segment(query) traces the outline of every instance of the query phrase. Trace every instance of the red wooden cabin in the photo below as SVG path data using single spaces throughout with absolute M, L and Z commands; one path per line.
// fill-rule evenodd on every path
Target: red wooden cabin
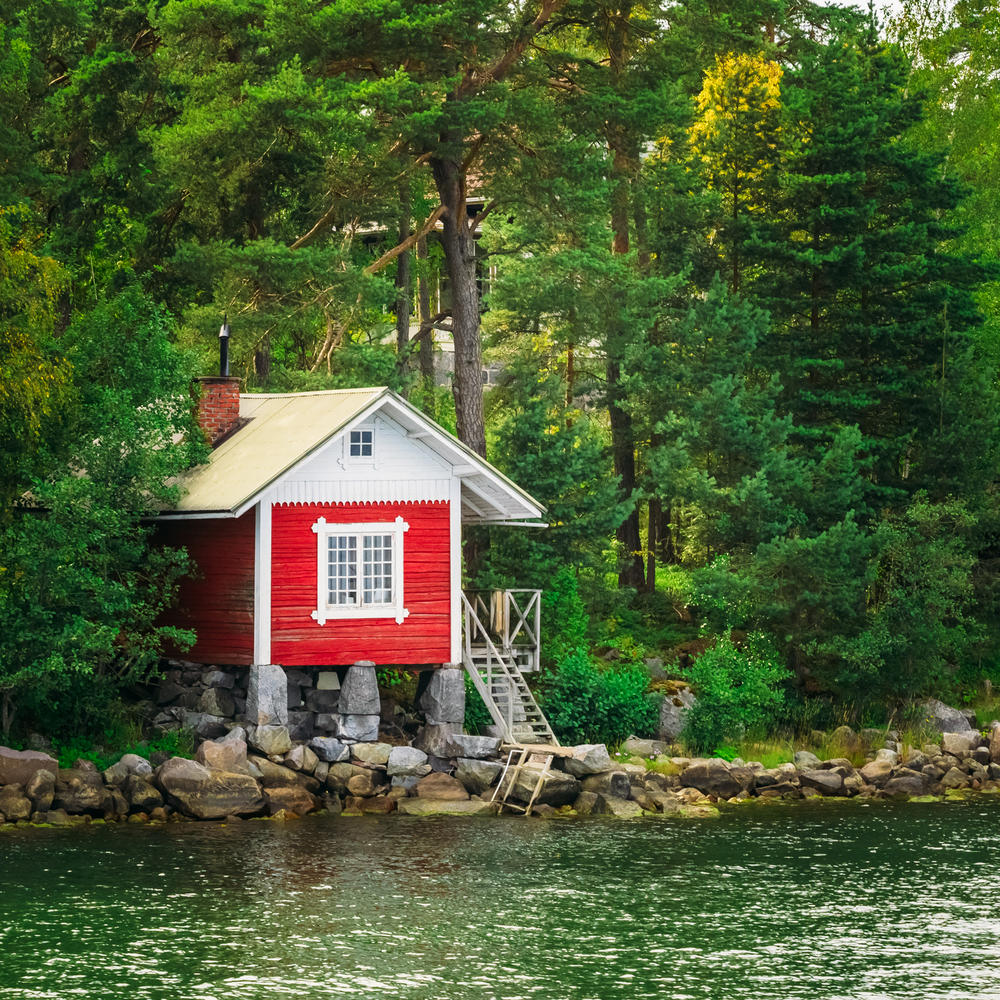
M 201 378 L 200 419 L 215 445 L 209 462 L 185 473 L 183 501 L 157 519 L 162 541 L 187 548 L 198 564 L 199 576 L 182 584 L 179 602 L 165 622 L 197 630 L 197 643 L 185 656 L 204 663 L 336 666 L 369 659 L 377 664 L 433 665 L 462 662 L 461 524 L 523 523 L 543 515 L 542 505 L 398 395 L 384 388 L 288 394 L 239 394 L 238 378 Z

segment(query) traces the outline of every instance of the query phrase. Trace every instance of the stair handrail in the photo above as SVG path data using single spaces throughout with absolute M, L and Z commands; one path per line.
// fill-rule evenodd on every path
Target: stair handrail
M 476 688 L 495 723 L 503 729 L 508 742 L 514 742 L 513 726 L 514 702 L 516 687 L 508 666 L 476 614 L 476 610 L 463 591 L 462 598 L 465 615 L 465 630 L 463 656 L 464 664 Z M 496 703 L 492 693 L 493 663 L 494 657 L 508 685 L 507 706 L 507 718 L 505 719 Z M 477 633 L 485 640 L 486 656 L 486 680 L 484 681 L 474 663 L 472 655 L 472 636 Z

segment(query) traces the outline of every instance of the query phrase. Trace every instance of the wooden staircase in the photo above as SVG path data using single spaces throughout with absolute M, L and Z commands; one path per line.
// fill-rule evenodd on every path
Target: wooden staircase
M 496 725 L 501 728 L 505 742 L 511 744 L 538 744 L 559 746 L 558 741 L 522 675 L 515 652 L 498 648 L 476 613 L 476 609 L 463 593 L 465 617 L 465 633 L 463 649 L 464 665 Z

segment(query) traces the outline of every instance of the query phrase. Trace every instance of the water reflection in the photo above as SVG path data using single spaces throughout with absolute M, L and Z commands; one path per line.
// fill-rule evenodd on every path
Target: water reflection
M 6 1000 L 59 997 L 202 998 L 357 997 L 609 1000 L 644 998 L 809 998 L 1000 998 L 1000 886 L 995 875 L 1000 804 L 986 801 L 961 805 L 895 805 L 749 808 L 700 825 L 654 820 L 620 823 L 368 818 L 271 823 L 17 832 L 0 837 L 0 995 Z

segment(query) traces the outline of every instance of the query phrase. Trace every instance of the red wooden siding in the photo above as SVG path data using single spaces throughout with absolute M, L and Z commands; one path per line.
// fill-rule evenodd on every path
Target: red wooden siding
M 310 504 L 274 506 L 272 514 L 272 612 L 271 661 L 287 666 L 350 664 L 360 659 L 369 659 L 378 664 L 439 664 L 450 659 L 450 610 L 449 505 L 443 502 L 429 503 Z M 311 616 L 317 605 L 317 541 L 311 527 L 321 515 L 330 523 L 390 522 L 401 515 L 410 526 L 403 538 L 404 605 L 410 614 L 400 625 L 393 619 L 328 620 L 322 627 Z
M 205 519 L 158 523 L 156 537 L 161 544 L 186 548 L 197 564 L 196 578 L 181 581 L 178 604 L 161 617 L 160 623 L 195 629 L 198 641 L 190 651 L 176 654 L 196 662 L 244 665 L 253 663 L 254 639 L 253 633 L 255 546 L 256 509 L 252 508 L 238 519 Z

